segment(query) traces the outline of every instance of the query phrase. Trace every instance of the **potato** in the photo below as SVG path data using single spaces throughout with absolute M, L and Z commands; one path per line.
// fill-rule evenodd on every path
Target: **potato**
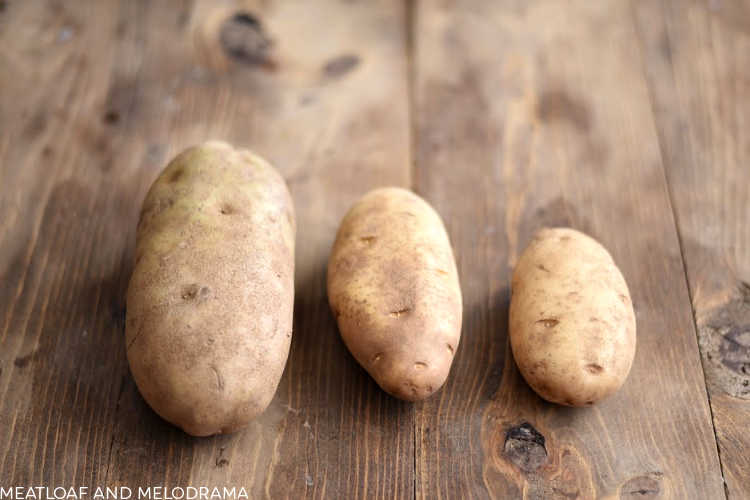
M 520 257 L 513 274 L 509 323 L 512 352 L 519 369 L 528 384 L 543 398 L 552 402 L 570 406 L 583 406 L 593 404 L 617 390 L 627 378 L 635 354 L 636 334 L 635 316 L 626 282 L 607 251 L 595 240 L 575 230 L 565 228 L 541 229 Z
M 279 382 L 288 356 L 292 330 L 295 220 L 291 198 L 282 177 L 266 161 L 248 151 L 235 149 L 225 143 L 212 141 L 184 151 L 169 164 L 153 184 L 145 200 L 137 230 L 136 263 L 128 289 L 126 327 L 127 357 L 136 383 L 145 400 L 160 416 L 196 436 L 230 432 L 242 427 L 269 405 Z
M 442 386 L 448 375 L 460 338 L 462 311 L 462 299 L 455 262 L 447 234 L 439 215 L 422 199 L 408 190 L 397 188 L 383 188 L 369 192 L 351 208 L 342 221 L 329 260 L 327 282 L 329 303 L 337 320 L 341 335 L 350 352 L 386 392 L 399 398 L 412 401 L 426 398 Z

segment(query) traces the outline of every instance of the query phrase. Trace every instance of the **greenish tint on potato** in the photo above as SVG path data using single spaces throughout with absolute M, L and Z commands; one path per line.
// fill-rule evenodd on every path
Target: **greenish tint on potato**
M 636 321 L 631 299 L 625 280 L 607 250 L 592 238 L 571 228 L 542 229 L 522 254 L 513 273 L 509 324 L 512 352 L 519 369 L 527 383 L 543 398 L 552 402 L 570 406 L 590 405 L 612 394 L 624 383 L 634 359 L 636 343 Z
M 162 171 L 145 198 L 137 231 L 136 261 L 127 296 L 126 341 L 130 370 L 143 397 L 159 415 L 193 435 L 200 436 L 231 432 L 244 426 L 269 405 L 280 380 L 288 355 L 292 333 L 295 220 L 292 201 L 282 176 L 261 157 L 214 140 L 182 152 Z
M 410 191 L 399 188 L 383 188 L 369 192 L 353 206 L 342 221 L 329 259 L 327 283 L 329 302 L 338 324 L 342 338 L 352 354 L 386 392 L 404 400 L 419 400 L 427 397 L 439 389 L 446 380 L 460 339 L 462 312 L 462 301 L 456 265 L 447 233 L 439 216 L 425 201 Z

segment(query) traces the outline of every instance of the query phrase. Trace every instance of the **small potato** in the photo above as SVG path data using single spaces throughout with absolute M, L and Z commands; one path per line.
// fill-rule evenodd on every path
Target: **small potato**
M 448 237 L 440 216 L 422 199 L 408 190 L 397 188 L 383 188 L 369 192 L 351 208 L 341 223 L 329 260 L 327 282 L 329 303 L 336 318 L 343 340 L 353 355 L 387 393 L 405 400 L 419 400 L 427 397 L 439 389 L 447 378 L 460 337 L 462 310 L 462 301 L 456 266 Z
M 137 231 L 136 262 L 128 290 L 126 328 L 127 355 L 132 375 L 144 399 L 162 417 L 195 436 L 225 433 L 241 428 L 268 406 L 279 383 L 288 355 L 292 331 L 295 222 L 292 201 L 282 177 L 268 163 L 248 151 L 235 149 L 225 143 L 212 141 L 184 151 L 169 164 L 153 184 L 144 202 Z
M 636 340 L 636 322 L 631 300 L 625 280 L 608 252 L 595 240 L 575 230 L 565 228 L 541 229 L 520 257 L 513 274 L 509 324 L 512 352 L 521 373 L 530 386 L 545 400 L 569 406 L 585 406 L 601 400 L 618 389 L 626 379 L 634 359 Z

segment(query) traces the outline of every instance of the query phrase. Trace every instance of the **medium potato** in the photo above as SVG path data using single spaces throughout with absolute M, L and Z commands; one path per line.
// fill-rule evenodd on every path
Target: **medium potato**
M 636 339 L 636 322 L 631 300 L 625 280 L 609 254 L 597 241 L 575 230 L 563 228 L 541 230 L 520 257 L 513 274 L 510 313 L 510 338 L 513 355 L 525 380 L 541 397 L 549 401 L 570 406 L 590 405 L 616 391 L 626 379 L 634 359 Z
M 448 237 L 439 215 L 422 199 L 408 190 L 397 188 L 385 188 L 371 191 L 352 207 L 341 223 L 329 260 L 327 281 L 329 302 L 338 323 L 343 340 L 353 355 L 386 392 L 405 400 L 417 400 L 425 398 L 440 388 L 446 379 L 460 338 L 462 310 L 462 301 L 456 266 Z
M 233 149 L 229 144 L 214 141 L 186 150 L 173 160 L 154 183 L 145 199 L 137 231 L 136 263 L 128 289 L 126 329 L 127 355 L 133 377 L 143 397 L 160 416 L 196 436 L 230 432 L 243 426 L 268 406 L 278 385 L 288 354 L 292 330 L 295 221 L 292 202 L 283 179 L 268 163 L 248 151 Z

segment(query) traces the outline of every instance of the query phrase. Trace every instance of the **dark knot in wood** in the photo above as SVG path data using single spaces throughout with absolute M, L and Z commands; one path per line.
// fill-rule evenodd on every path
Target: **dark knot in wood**
M 512 427 L 507 431 L 505 440 L 503 453 L 506 458 L 516 466 L 525 472 L 533 472 L 543 465 L 547 459 L 547 453 L 544 436 L 529 423 L 524 422 L 517 426 Z
M 257 65 L 272 69 L 274 65 L 269 54 L 273 42 L 266 34 L 260 21 L 252 14 L 245 12 L 240 12 L 225 20 L 221 27 L 220 34 L 220 42 L 223 49 L 228 55 L 235 59 L 248 64 Z

